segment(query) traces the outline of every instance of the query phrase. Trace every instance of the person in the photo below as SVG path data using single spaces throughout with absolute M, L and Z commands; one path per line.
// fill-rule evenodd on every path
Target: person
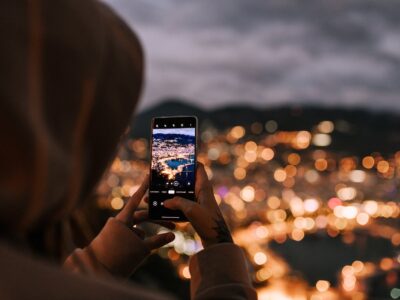
M 150 290 L 133 283 L 128 284 L 122 280 L 128 277 L 152 251 L 170 242 L 174 238 L 171 232 L 147 237 L 136 225 L 147 220 L 147 213 L 136 210 L 148 187 L 148 178 L 144 179 L 143 184 L 116 216 L 108 219 L 100 233 L 87 246 L 74 249 L 74 217 L 77 207 L 90 200 L 91 195 L 115 156 L 118 144 L 128 125 L 139 97 L 143 79 L 143 53 L 139 41 L 125 23 L 103 3 L 93 0 L 23 0 L 0 2 L 0 135 L 1 139 L 0 158 L 0 299 L 173 299 L 168 295 Z M 176 197 L 165 202 L 166 207 L 182 210 L 201 238 L 204 249 L 190 258 L 191 299 L 256 299 L 256 294 L 251 285 L 244 255 L 241 249 L 235 245 L 214 197 L 211 185 L 201 164 L 198 165 L 196 191 L 197 203 Z M 164 222 L 168 228 L 174 225 Z

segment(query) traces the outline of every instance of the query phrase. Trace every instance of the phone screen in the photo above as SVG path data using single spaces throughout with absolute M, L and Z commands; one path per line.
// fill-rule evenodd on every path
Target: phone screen
M 197 117 L 159 117 L 153 119 L 152 123 L 150 181 L 149 192 L 149 218 L 158 220 L 169 219 L 176 221 L 183 221 L 187 220 L 181 211 L 167 209 L 163 206 L 163 202 L 168 199 L 178 196 L 195 201 L 196 152 Z

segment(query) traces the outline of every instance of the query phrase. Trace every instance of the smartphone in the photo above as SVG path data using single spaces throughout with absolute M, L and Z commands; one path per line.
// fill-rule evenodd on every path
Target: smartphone
M 149 195 L 149 217 L 154 220 L 188 221 L 181 211 L 168 209 L 163 206 L 165 200 L 178 196 L 195 201 L 195 192 L 197 144 L 197 118 L 194 116 L 169 116 L 167 117 L 156 117 L 152 119 L 151 130 L 151 157 L 150 172 Z

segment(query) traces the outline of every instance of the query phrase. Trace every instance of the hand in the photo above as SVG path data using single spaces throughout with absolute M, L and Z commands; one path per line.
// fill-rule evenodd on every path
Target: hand
M 153 221 L 149 220 L 148 214 L 147 210 L 136 211 L 137 208 L 144 196 L 148 188 L 149 182 L 149 177 L 148 174 L 139 188 L 130 199 L 123 209 L 119 212 L 115 218 L 119 221 L 123 223 L 128 227 L 142 239 L 145 245 L 150 251 L 161 247 L 169 243 L 174 240 L 175 236 L 172 232 L 156 235 L 145 238 L 145 233 L 142 229 L 135 227 L 136 225 L 147 221 L 158 224 L 165 227 L 170 229 L 174 229 L 175 225 L 171 222 L 165 221 Z
M 202 245 L 206 248 L 212 245 L 220 243 L 233 243 L 232 237 L 216 201 L 214 195 L 211 184 L 209 181 L 203 165 L 198 163 L 197 167 L 195 191 L 197 202 L 188 200 L 181 197 L 175 197 L 164 202 L 164 206 L 170 209 L 178 209 L 182 211 L 198 234 L 202 240 Z

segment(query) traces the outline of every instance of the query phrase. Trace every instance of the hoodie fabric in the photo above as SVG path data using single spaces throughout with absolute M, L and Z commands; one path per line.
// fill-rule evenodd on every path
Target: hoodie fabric
M 139 41 L 127 26 L 106 6 L 94 0 L 21 0 L 0 2 L 0 184 L 0 299 L 166 299 L 167 295 L 160 295 L 131 284 L 125 285 L 112 279 L 129 275 L 150 252 L 141 245 L 139 238 L 130 229 L 111 217 L 97 237 L 86 248 L 74 250 L 64 263 L 64 269 L 49 261 L 49 257 L 62 257 L 60 245 L 65 245 L 70 238 L 66 233 L 72 210 L 88 198 L 114 156 L 121 136 L 127 127 L 140 95 L 143 77 L 143 54 Z M 255 299 L 255 293 L 251 286 L 246 269 L 244 256 L 240 248 L 232 244 L 220 244 L 203 251 L 191 258 L 190 268 L 192 273 L 192 299 Z M 31 254 L 39 249 L 48 259 L 39 259 Z

